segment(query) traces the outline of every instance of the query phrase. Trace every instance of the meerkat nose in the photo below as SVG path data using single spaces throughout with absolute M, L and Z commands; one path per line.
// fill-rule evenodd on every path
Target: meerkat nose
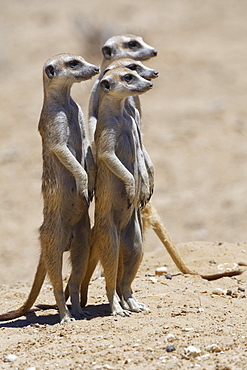
M 96 66 L 95 65 L 94 70 L 97 74 L 98 73 L 100 69 L 100 67 Z
M 156 56 L 157 56 L 158 52 L 156 49 L 153 49 L 153 55 Z
M 157 77 L 159 73 L 156 69 L 154 72 L 155 77 Z

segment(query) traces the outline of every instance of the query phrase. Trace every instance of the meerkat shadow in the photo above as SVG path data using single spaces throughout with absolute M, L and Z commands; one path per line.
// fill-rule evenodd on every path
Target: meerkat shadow
M 0 328 L 15 328 L 20 327 L 18 328 L 30 326 L 36 328 L 43 325 L 52 325 L 60 324 L 60 320 L 59 313 L 56 314 L 52 313 L 44 313 L 44 310 L 41 314 L 41 309 L 34 309 L 21 318 L 20 318 L 6 322 L 2 322 L 0 325 Z M 85 317 L 79 318 L 75 318 L 76 321 L 85 320 L 91 320 L 100 317 L 106 317 L 111 316 L 111 310 L 109 304 L 101 304 L 97 305 L 89 305 L 85 308 L 84 313 L 85 311 Z M 71 307 L 69 304 L 68 306 L 69 310 Z M 39 313 L 38 315 L 35 313 Z
M 101 303 L 103 304 L 93 305 L 87 305 L 84 310 L 86 316 L 86 320 L 90 320 L 94 319 L 98 317 L 105 317 L 112 316 L 110 305 L 107 303 Z
M 46 325 L 54 325 L 59 323 L 60 322 L 60 318 L 58 313 L 56 314 L 36 315 L 36 314 L 35 310 L 33 310 L 28 313 L 22 318 L 18 318 L 18 319 L 6 322 L 0 324 L 0 328 L 13 328 L 20 327 L 18 328 L 30 326 L 34 328 L 38 328 L 39 326 Z

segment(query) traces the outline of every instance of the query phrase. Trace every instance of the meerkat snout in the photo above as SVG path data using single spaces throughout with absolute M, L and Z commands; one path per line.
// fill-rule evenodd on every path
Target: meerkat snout
M 154 50 L 152 52 L 153 56 L 157 56 L 158 52 L 156 49 L 152 49 Z

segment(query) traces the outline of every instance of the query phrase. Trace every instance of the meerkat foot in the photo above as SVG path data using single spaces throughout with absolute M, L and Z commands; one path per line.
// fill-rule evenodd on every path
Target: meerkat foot
M 78 319 L 84 319 L 89 316 L 90 316 L 90 313 L 86 311 L 83 311 L 79 302 L 78 303 L 77 305 L 72 305 L 70 312 L 70 314 L 74 317 Z
M 130 316 L 131 312 L 127 309 L 123 309 L 119 303 L 116 297 L 114 297 L 113 302 L 111 305 L 112 310 L 112 314 L 113 316 L 117 316 L 118 315 L 123 317 Z
M 132 314 L 131 313 L 129 310 L 125 310 L 121 309 L 120 310 L 116 310 L 112 311 L 112 315 L 115 316 L 120 315 L 118 316 L 124 317 L 128 317 Z
M 138 304 L 142 311 L 150 311 L 150 310 L 145 304 L 138 302 Z
M 60 322 L 61 324 L 68 323 L 76 320 L 75 319 L 75 318 L 70 315 L 71 314 L 67 314 L 63 316 Z
M 130 311 L 139 313 L 140 312 L 145 311 L 149 311 L 149 309 L 142 303 L 140 303 L 133 297 L 126 299 L 126 301 L 124 300 L 122 300 L 122 306 L 126 309 L 130 310 Z

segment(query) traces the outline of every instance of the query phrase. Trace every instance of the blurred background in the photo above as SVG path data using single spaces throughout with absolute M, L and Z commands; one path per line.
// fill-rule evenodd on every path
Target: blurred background
M 41 142 L 37 127 L 43 99 L 42 68 L 45 61 L 53 55 L 63 52 L 79 54 L 90 62 L 100 66 L 102 58 L 101 45 L 114 34 L 130 33 L 142 36 L 146 42 L 158 50 L 158 56 L 145 64 L 160 71 L 159 78 L 154 80 L 154 89 L 141 97 L 143 120 L 144 143 L 155 165 L 155 191 L 152 200 L 175 243 L 182 243 L 190 241 L 218 241 L 237 242 L 247 240 L 246 216 L 247 206 L 247 32 L 247 2 L 230 0 L 159 0 L 135 2 L 129 1 L 118 2 L 111 0 L 72 1 L 0 0 L 0 182 L 0 228 L 1 236 L 0 259 L 0 284 L 33 279 L 39 253 L 38 229 L 42 221 L 41 172 Z M 88 101 L 94 79 L 73 87 L 72 96 L 82 107 L 86 120 Z M 153 231 L 149 231 L 146 236 L 145 249 L 151 251 L 163 248 Z

